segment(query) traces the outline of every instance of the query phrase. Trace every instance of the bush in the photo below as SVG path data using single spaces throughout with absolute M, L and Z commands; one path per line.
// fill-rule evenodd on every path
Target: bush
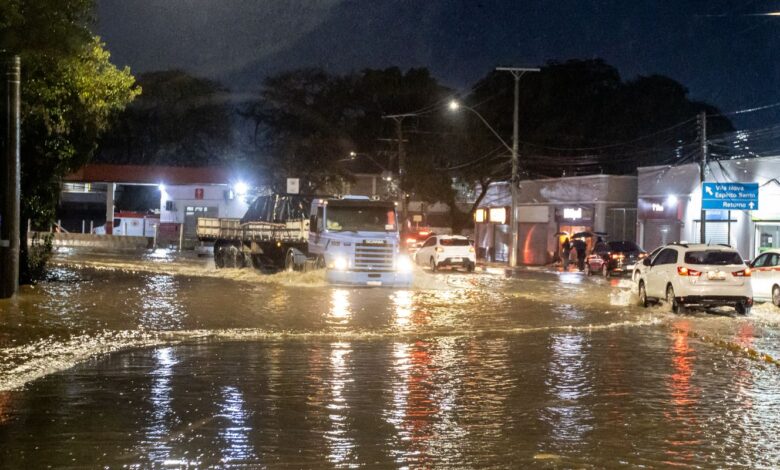
M 32 238 L 28 240 L 23 237 L 20 253 L 20 284 L 34 284 L 41 280 L 45 279 L 47 265 L 52 255 L 53 241 L 53 235 L 49 233 L 31 232 Z

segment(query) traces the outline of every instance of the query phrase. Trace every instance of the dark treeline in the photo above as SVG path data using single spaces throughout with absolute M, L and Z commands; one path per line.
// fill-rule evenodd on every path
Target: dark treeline
M 452 112 L 447 105 L 454 97 L 483 116 L 505 142 L 511 145 L 514 96 L 513 77 L 505 72 L 491 71 L 462 96 L 442 84 L 424 68 L 404 70 L 391 68 L 339 75 L 314 68 L 285 72 L 266 78 L 257 94 L 233 94 L 217 83 L 175 71 L 148 73 L 137 78 L 144 91 L 118 118 L 100 146 L 98 161 L 121 163 L 186 165 L 238 164 L 254 174 L 254 181 L 279 190 L 286 176 L 300 177 L 312 192 L 350 180 L 346 164 L 352 151 L 397 174 L 399 165 L 396 121 L 382 116 L 406 113 L 402 126 L 406 158 L 406 177 L 399 183 L 413 198 L 454 203 L 453 179 L 484 188 L 492 181 L 510 176 L 509 151 L 480 119 L 466 108 Z M 593 173 L 633 173 L 638 165 L 691 161 L 697 154 L 697 114 L 704 110 L 709 114 L 708 131 L 712 135 L 733 130 L 731 123 L 709 104 L 690 100 L 685 86 L 665 76 L 656 75 L 624 80 L 615 68 L 598 59 L 548 63 L 537 73 L 529 73 L 521 79 L 519 103 L 522 178 Z

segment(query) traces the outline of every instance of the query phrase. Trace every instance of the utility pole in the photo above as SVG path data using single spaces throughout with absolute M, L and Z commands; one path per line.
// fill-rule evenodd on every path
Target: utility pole
M 702 186 L 701 194 L 703 198 L 703 186 L 705 179 L 708 153 L 707 136 L 706 127 L 707 129 L 706 116 L 706 110 L 699 113 L 699 132 L 701 148 L 700 179 Z M 702 205 L 700 217 L 700 243 L 707 243 L 706 236 L 706 212 L 702 199 Z
M 398 159 L 399 185 L 401 192 L 401 204 L 403 228 L 406 228 L 406 224 L 408 216 L 406 185 L 406 180 L 405 176 L 406 172 L 405 168 L 406 164 L 406 158 L 403 134 L 403 119 L 410 117 L 416 117 L 416 114 L 396 114 L 382 116 L 383 119 L 391 119 L 395 121 L 396 127 L 396 137 L 398 145 Z
M 512 161 L 512 172 L 510 185 L 511 195 L 511 210 L 510 221 L 511 227 L 510 250 L 510 256 L 509 265 L 514 269 L 517 265 L 517 256 L 519 235 L 518 218 L 518 205 L 519 163 L 518 150 L 519 142 L 518 138 L 519 128 L 519 79 L 527 72 L 539 72 L 540 68 L 498 67 L 496 71 L 508 71 L 514 76 L 514 102 L 513 125 Z
M 0 86 L 0 149 L 4 161 L 0 165 L 0 298 L 9 298 L 15 295 L 18 289 L 20 241 L 20 75 L 20 56 L 13 56 L 0 61 L 3 71 L 2 82 Z

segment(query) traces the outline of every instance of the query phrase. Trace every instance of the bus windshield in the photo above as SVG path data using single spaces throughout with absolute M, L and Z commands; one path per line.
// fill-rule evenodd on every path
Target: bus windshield
M 395 211 L 391 208 L 384 207 L 338 206 L 328 206 L 326 212 L 326 229 L 333 232 L 348 231 L 396 231 Z

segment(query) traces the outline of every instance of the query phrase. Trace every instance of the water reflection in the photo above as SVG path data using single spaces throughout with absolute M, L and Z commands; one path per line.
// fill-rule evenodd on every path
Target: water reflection
M 237 387 L 231 386 L 222 387 L 222 400 L 219 404 L 219 416 L 226 421 L 225 426 L 220 429 L 218 434 L 226 446 L 222 448 L 222 463 L 231 464 L 252 461 L 257 457 L 249 435 L 251 428 L 248 424 L 250 413 L 246 411 L 246 404 L 242 393 Z
M 556 334 L 551 336 L 551 356 L 547 372 L 546 387 L 553 398 L 553 403 L 542 411 L 542 418 L 551 428 L 551 436 L 550 443 L 543 443 L 543 447 L 550 445 L 561 450 L 583 444 L 585 434 L 592 430 L 592 411 L 583 403 L 583 399 L 592 392 L 592 381 L 589 376 L 589 365 L 587 361 L 588 349 L 585 338 L 582 334 Z
M 172 448 L 169 439 L 175 418 L 172 406 L 172 396 L 173 392 L 171 383 L 174 372 L 174 368 L 178 361 L 172 347 L 155 349 L 154 356 L 157 366 L 151 373 L 152 380 L 149 395 L 149 400 L 152 406 L 150 423 L 146 431 L 145 444 L 149 446 L 148 455 L 151 462 L 163 462 L 171 460 L 170 456 Z
M 142 308 L 139 320 L 141 327 L 153 329 L 172 329 L 181 328 L 182 322 L 182 317 L 186 314 L 177 301 L 178 292 L 182 289 L 177 280 L 172 275 L 149 275 L 145 286 L 138 293 L 142 299 Z
M 412 464 L 417 467 L 425 467 L 430 465 L 429 442 L 433 434 L 431 418 L 438 410 L 438 405 L 434 402 L 431 377 L 431 356 L 429 352 L 430 343 L 419 341 L 411 345 L 404 343 L 395 343 L 393 349 L 393 368 L 397 374 L 393 384 L 392 407 L 386 419 L 394 426 L 398 437 L 405 445 L 394 448 L 393 456 L 397 464 L 402 465 Z
M 12 392 L 6 391 L 0 391 L 0 425 L 4 424 L 11 419 L 11 412 L 15 403 L 14 402 Z
M 395 324 L 399 327 L 405 327 L 409 325 L 412 313 L 413 293 L 409 290 L 397 290 L 391 297 L 394 307 Z
M 692 382 L 696 357 L 695 352 L 689 344 L 690 325 L 688 321 L 679 321 L 674 324 L 671 349 L 672 373 L 667 380 L 667 387 L 670 393 L 672 406 L 671 410 L 665 412 L 665 416 L 672 426 L 673 431 L 670 437 L 666 439 L 667 448 L 665 452 L 669 459 L 666 463 L 670 465 L 691 464 L 695 461 L 694 448 L 701 444 L 699 435 L 700 425 L 696 411 L 701 391 Z
M 348 422 L 349 404 L 345 395 L 345 387 L 352 382 L 351 369 L 349 362 L 352 351 L 350 343 L 339 342 L 333 344 L 330 356 L 330 367 L 331 375 L 329 383 L 330 399 L 327 406 L 330 428 L 326 431 L 325 436 L 329 450 L 328 461 L 340 466 L 348 463 L 354 459 L 355 441 L 349 434 L 350 426 Z
M 342 326 L 347 325 L 352 316 L 352 312 L 350 304 L 350 291 L 346 289 L 333 289 L 331 292 L 331 307 L 329 313 L 329 321 L 330 323 Z

